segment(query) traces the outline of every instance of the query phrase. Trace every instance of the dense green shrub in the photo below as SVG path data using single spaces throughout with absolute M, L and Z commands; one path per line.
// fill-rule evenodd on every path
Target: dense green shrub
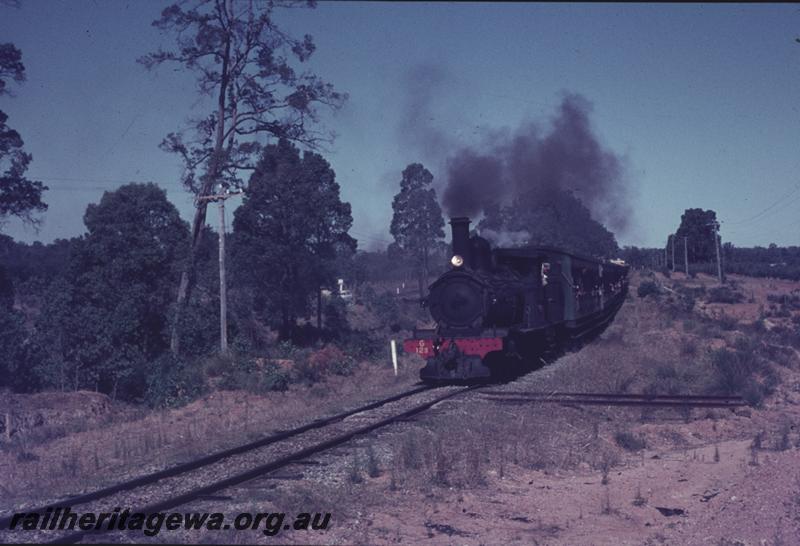
M 710 353 L 710 360 L 713 371 L 713 375 L 710 387 L 711 392 L 730 395 L 739 395 L 752 405 L 759 406 L 763 401 L 764 397 L 772 391 L 777 384 L 778 379 L 774 372 L 769 366 L 755 351 L 751 350 L 750 342 L 746 340 L 735 342 L 739 345 L 734 346 L 734 350 L 723 348 L 715 350 Z
M 32 341 L 24 326 L 24 318 L 22 314 L 14 310 L 0 305 L 0 387 L 8 387 L 17 392 L 32 392 L 42 385 L 42 375 L 47 375 L 38 365 L 44 355 Z M 50 379 L 56 380 L 51 373 Z
M 743 354 L 737 351 L 732 351 L 726 348 L 713 350 L 710 355 L 711 363 L 715 372 L 715 381 L 714 386 L 717 390 L 729 395 L 738 394 L 747 386 L 756 367 L 755 360 L 755 355 L 749 354 Z
M 692 372 L 692 368 L 687 366 L 680 366 L 674 363 L 662 363 L 655 366 L 654 371 L 654 377 L 645 390 L 650 394 L 665 394 L 669 395 L 684 394 L 690 392 L 696 380 L 696 374 Z
M 793 315 L 790 310 L 786 305 L 782 304 L 778 307 L 774 304 L 771 304 L 767 310 L 762 314 L 766 317 L 783 318 L 789 318 Z
M 719 287 L 714 287 L 708 290 L 707 301 L 709 303 L 723 303 L 732 304 L 744 301 L 744 295 L 727 286 L 717 286 Z
M 681 338 L 680 347 L 680 351 L 682 355 L 687 356 L 694 356 L 698 353 L 698 348 L 697 344 L 695 340 L 691 338 Z
M 356 361 L 373 359 L 383 354 L 387 343 L 385 337 L 368 332 L 353 330 L 349 330 L 338 342 L 338 344 L 346 354 L 350 356 Z
M 292 379 L 291 373 L 288 369 L 273 362 L 269 361 L 264 364 L 262 368 L 258 373 L 258 390 L 262 393 L 270 391 L 286 391 Z
M 343 352 L 337 346 L 328 344 L 310 354 L 308 361 L 312 367 L 319 369 L 321 374 L 327 373 L 336 363 L 344 360 L 345 356 Z
M 151 363 L 147 372 L 144 400 L 150 407 L 175 407 L 183 405 L 199 397 L 205 391 L 205 384 L 200 367 L 181 359 L 176 358 L 170 353 L 166 353 Z
M 325 329 L 331 334 L 333 338 L 338 339 L 342 337 L 350 329 L 348 321 L 347 310 L 348 304 L 340 297 L 334 295 L 328 299 L 323 308 L 323 312 Z
M 615 442 L 621 447 L 629 451 L 640 451 L 646 447 L 646 443 L 644 439 L 629 432 L 620 431 L 615 434 Z
M 792 309 L 800 309 L 800 295 L 794 294 L 789 294 L 771 293 L 767 295 L 767 301 L 771 303 L 779 304 L 783 306 L 786 306 Z
M 661 291 L 657 283 L 653 281 L 645 281 L 640 284 L 638 288 L 637 293 L 640 298 L 643 298 L 649 295 L 660 295 Z
M 683 292 L 679 294 L 678 301 L 678 306 L 681 311 L 685 313 L 691 313 L 694 308 L 696 302 L 694 296 L 690 293 Z
M 730 315 L 723 313 L 717 317 L 717 322 L 722 330 L 727 331 L 735 330 L 738 325 L 738 320 L 734 317 Z
M 683 318 L 691 314 L 695 306 L 695 300 L 696 296 L 699 292 L 696 290 L 687 288 L 679 285 L 662 303 L 661 308 L 671 320 Z M 652 290 L 647 287 L 646 291 Z
M 381 327 L 387 327 L 395 323 L 400 312 L 400 307 L 396 296 L 387 291 L 379 294 L 372 294 L 370 298 L 366 302 L 367 307 L 378 317 Z
M 240 390 L 261 394 L 271 391 L 286 391 L 293 379 L 291 367 L 281 365 L 271 360 L 259 359 L 251 356 L 233 354 L 228 357 L 215 357 L 212 361 L 212 367 L 222 369 L 221 379 L 219 385 L 221 389 Z M 299 354 L 299 351 L 293 354 Z
M 427 310 L 423 309 L 417 300 L 412 301 L 400 299 L 397 295 L 390 292 L 383 292 L 379 294 L 373 292 L 364 296 L 364 302 L 368 309 L 374 313 L 378 319 L 379 329 L 388 329 L 392 332 L 398 332 L 402 330 L 411 330 L 419 320 L 426 320 L 429 316 Z

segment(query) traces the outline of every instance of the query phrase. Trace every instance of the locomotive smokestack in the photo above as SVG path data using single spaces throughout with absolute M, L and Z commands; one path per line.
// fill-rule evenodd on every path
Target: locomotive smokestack
M 469 233 L 470 219 L 466 217 L 457 217 L 455 218 L 451 218 L 450 223 L 452 231 L 452 251 L 453 255 L 460 255 L 465 261 L 469 262 Z

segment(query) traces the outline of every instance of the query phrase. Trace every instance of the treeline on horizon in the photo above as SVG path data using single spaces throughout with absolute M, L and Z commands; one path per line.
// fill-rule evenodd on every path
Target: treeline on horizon
M 0 274 L 10 278 L 16 283 L 30 282 L 34 284 L 46 279 L 51 279 L 63 271 L 69 258 L 70 250 L 80 238 L 56 239 L 50 243 L 35 241 L 31 243 L 20 242 L 7 235 L 0 233 Z M 800 280 L 800 246 L 779 246 L 773 243 L 767 246 L 741 247 L 726 241 L 722 246 L 722 260 L 726 272 L 756 277 L 768 277 L 791 280 Z M 412 282 L 416 281 L 416 269 L 412 263 L 393 256 L 393 248 L 372 250 L 359 249 L 355 252 L 352 263 L 340 273 L 346 276 L 348 283 L 361 283 L 365 281 Z M 635 268 L 662 269 L 665 252 L 663 248 L 624 246 L 619 250 L 619 257 Z M 449 258 L 450 246 L 442 241 L 431 249 L 432 272 L 436 273 L 444 269 Z M 716 274 L 716 261 L 710 259 L 700 263 L 690 263 L 690 272 Z M 217 255 L 217 234 L 213 227 L 207 227 L 210 254 Z M 676 271 L 682 272 L 684 268 L 682 261 L 676 259 Z
M 769 277 L 800 281 L 800 246 L 780 247 L 772 242 L 766 247 L 737 247 L 730 242 L 722 244 L 719 235 L 720 224 L 714 210 L 704 210 L 700 208 L 689 208 L 681 216 L 681 221 L 674 233 L 669 234 L 663 248 L 649 248 L 625 247 L 622 251 L 623 258 L 633 267 L 685 272 L 688 264 L 689 274 L 704 273 L 714 275 L 718 274 L 717 253 L 719 252 L 723 272 L 759 277 Z
M 759 246 L 751 247 L 738 247 L 729 242 L 723 244 L 721 248 L 722 269 L 726 273 L 739 274 L 753 277 L 772 278 L 800 281 L 800 246 L 780 247 L 773 243 L 766 247 Z M 620 256 L 633 267 L 639 269 L 671 269 L 671 251 L 666 251 L 667 263 L 665 267 L 665 249 L 627 246 L 620 251 Z M 711 275 L 717 275 L 716 257 L 709 256 L 698 262 L 689 261 L 689 274 L 703 273 Z M 681 248 L 679 244 L 676 251 L 675 272 L 685 272 Z

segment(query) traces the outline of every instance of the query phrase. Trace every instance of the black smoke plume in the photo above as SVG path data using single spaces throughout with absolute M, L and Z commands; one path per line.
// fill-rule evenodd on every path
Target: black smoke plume
M 550 206 L 558 219 L 561 210 L 585 207 L 594 219 L 603 222 L 615 231 L 625 231 L 631 221 L 627 187 L 622 158 L 601 145 L 590 124 L 591 104 L 580 95 L 571 94 L 564 97 L 549 128 L 545 130 L 533 123 L 524 124 L 515 132 L 500 132 L 487 136 L 479 147 L 464 148 L 450 156 L 447 162 L 447 185 L 443 194 L 443 205 L 449 216 L 485 217 L 484 226 L 500 232 L 528 229 L 524 222 L 508 220 L 526 215 L 526 211 Z M 576 197 L 580 204 L 568 202 Z M 559 221 L 570 222 L 570 218 L 560 218 Z

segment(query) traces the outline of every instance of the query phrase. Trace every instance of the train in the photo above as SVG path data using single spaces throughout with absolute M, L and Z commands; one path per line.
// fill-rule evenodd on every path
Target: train
M 444 382 L 506 379 L 540 366 L 543 355 L 580 342 L 599 332 L 611 322 L 624 301 L 628 290 L 628 266 L 621 260 L 606 260 L 582 256 L 549 246 L 532 246 L 517 248 L 493 248 L 487 239 L 470 234 L 470 219 L 465 217 L 451 218 L 452 252 L 450 268 L 430 285 L 427 298 L 423 300 L 436 324 L 434 329 L 415 329 L 411 338 L 403 341 L 405 353 L 416 353 L 426 360 L 419 377 L 426 382 Z

